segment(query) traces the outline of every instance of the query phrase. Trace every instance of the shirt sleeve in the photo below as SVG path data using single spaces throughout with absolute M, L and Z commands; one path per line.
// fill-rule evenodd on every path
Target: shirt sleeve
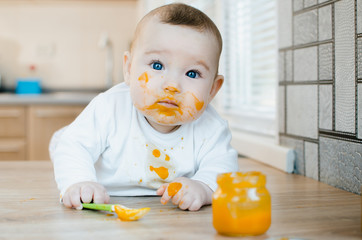
M 232 148 L 230 144 L 231 138 L 231 134 L 226 123 L 213 132 L 212 134 L 204 143 L 201 147 L 200 151 L 198 155 L 198 169 L 195 175 L 190 179 L 198 180 L 206 184 L 214 191 L 216 190 L 217 186 L 216 179 L 218 174 L 229 172 L 233 172 L 238 171 L 239 167 L 238 166 L 237 154 L 236 150 Z
M 76 183 L 86 181 L 97 181 L 94 164 L 106 147 L 107 144 L 105 135 L 107 131 L 106 126 L 108 126 L 107 117 L 101 94 L 91 101 L 91 102 L 77 118 L 69 126 L 62 130 L 56 140 L 55 146 L 51 147 L 51 157 L 53 162 L 55 179 L 62 196 L 68 187 Z M 52 137 L 55 138 L 56 134 Z

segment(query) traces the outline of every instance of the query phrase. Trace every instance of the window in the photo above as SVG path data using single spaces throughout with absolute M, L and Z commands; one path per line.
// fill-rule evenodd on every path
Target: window
M 223 3 L 223 13 L 221 27 L 224 43 L 221 71 L 225 76 L 225 82 L 221 92 L 221 96 L 217 100 L 217 106 L 228 119 L 231 127 L 233 129 L 262 134 L 264 135 L 275 136 L 277 131 L 276 126 L 277 59 L 277 33 L 276 0 L 225 0 Z

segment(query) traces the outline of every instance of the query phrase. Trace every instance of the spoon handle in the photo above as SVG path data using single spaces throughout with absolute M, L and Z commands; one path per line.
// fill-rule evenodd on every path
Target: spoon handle
M 102 204 L 86 203 L 82 203 L 83 208 L 97 210 L 108 211 L 113 212 L 114 210 L 113 211 L 112 206 L 115 204 Z

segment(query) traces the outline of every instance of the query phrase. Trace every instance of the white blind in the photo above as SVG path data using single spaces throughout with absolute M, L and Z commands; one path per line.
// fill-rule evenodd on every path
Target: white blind
M 229 120 L 231 127 L 253 132 L 258 132 L 269 135 L 275 135 L 276 94 L 277 86 L 277 33 L 276 0 L 224 0 L 223 27 L 224 51 L 223 59 L 224 73 L 226 81 L 223 90 L 221 105 L 224 114 L 232 116 Z

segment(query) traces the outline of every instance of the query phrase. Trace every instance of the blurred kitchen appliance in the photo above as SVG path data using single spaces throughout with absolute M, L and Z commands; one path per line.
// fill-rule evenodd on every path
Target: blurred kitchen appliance
M 102 35 L 101 33 L 100 39 L 98 45 L 100 48 L 105 49 L 107 54 L 105 63 L 106 79 L 106 86 L 107 88 L 111 88 L 113 85 L 113 69 L 114 65 L 113 54 L 113 45 L 109 37 L 108 33 L 103 33 Z

